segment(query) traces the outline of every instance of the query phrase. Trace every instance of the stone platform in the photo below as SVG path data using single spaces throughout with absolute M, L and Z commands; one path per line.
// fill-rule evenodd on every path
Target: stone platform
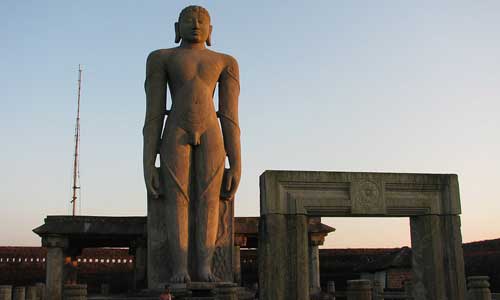
M 235 283 L 225 282 L 212 283 L 202 282 L 194 282 L 186 284 L 171 284 L 171 292 L 176 300 L 227 300 L 248 299 L 252 299 L 244 296 L 248 294 Z M 158 300 L 162 290 L 150 290 L 141 291 L 135 294 L 127 295 L 106 295 L 108 296 L 99 295 L 89 296 L 88 300 Z

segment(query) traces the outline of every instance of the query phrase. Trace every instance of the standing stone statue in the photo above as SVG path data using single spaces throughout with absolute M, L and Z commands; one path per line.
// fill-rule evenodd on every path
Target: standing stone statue
M 147 59 L 145 89 L 146 93 L 146 114 L 143 132 L 144 140 L 143 167 L 149 201 L 158 201 L 166 219 L 164 231 L 166 246 L 164 250 L 169 253 L 170 283 L 183 283 L 193 281 L 213 282 L 217 280 L 211 269 L 218 229 L 220 199 L 232 200 L 239 184 L 241 172 L 240 134 L 238 116 L 239 74 L 237 62 L 233 57 L 208 50 L 205 45 L 210 46 L 212 28 L 208 11 L 201 6 L 189 6 L 182 10 L 175 26 L 175 43 L 181 43 L 179 47 L 153 51 Z M 219 106 L 216 112 L 213 96 L 218 85 Z M 167 85 L 172 99 L 171 109 L 167 111 Z M 158 169 L 155 165 L 158 153 L 160 158 Z M 227 156 L 230 169 L 224 169 Z

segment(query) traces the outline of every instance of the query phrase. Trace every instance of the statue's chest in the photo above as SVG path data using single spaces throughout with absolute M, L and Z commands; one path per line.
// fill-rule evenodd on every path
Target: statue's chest
M 170 68 L 168 68 L 169 77 L 173 80 L 180 83 L 180 84 L 195 80 L 202 80 L 208 82 L 216 82 L 220 74 L 221 70 L 217 61 L 206 56 L 196 55 L 178 55 L 171 61 Z

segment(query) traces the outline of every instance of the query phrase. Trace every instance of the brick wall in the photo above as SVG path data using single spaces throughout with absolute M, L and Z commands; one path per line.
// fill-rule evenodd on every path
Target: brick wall
M 404 287 L 404 282 L 411 279 L 412 278 L 411 269 L 410 269 L 404 268 L 406 269 L 390 269 L 386 271 L 386 284 L 388 289 L 403 289 Z
M 88 284 L 91 292 L 99 290 L 101 283 L 110 283 L 112 292 L 126 291 L 132 285 L 133 275 L 133 256 L 128 255 L 128 249 L 104 248 L 85 249 L 79 258 L 79 282 Z M 45 265 L 46 249 L 39 247 L 0 247 L 0 284 L 27 285 L 45 281 Z M 326 289 L 326 282 L 334 279 L 338 290 L 344 289 L 346 280 L 359 278 L 360 272 L 356 269 L 360 266 L 369 263 L 368 258 L 376 259 L 395 249 L 320 249 L 320 261 L 321 283 Z M 464 244 L 465 267 L 467 276 L 476 275 L 489 275 L 492 292 L 500 293 L 500 253 L 499 249 L 500 239 L 496 240 Z M 255 250 L 241 250 L 241 262 L 242 280 L 244 284 L 250 285 L 258 281 L 257 275 L 258 271 L 257 254 Z M 388 273 L 388 287 L 396 289 L 402 288 L 402 282 L 410 277 L 409 270 L 390 269 Z
M 45 281 L 45 265 L 46 249 L 38 247 L 0 247 L 0 284 L 17 285 L 27 285 Z

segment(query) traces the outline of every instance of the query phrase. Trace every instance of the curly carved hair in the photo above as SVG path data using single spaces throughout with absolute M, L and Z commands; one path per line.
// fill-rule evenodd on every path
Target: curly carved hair
M 185 16 L 190 13 L 200 13 L 204 15 L 210 20 L 210 16 L 208 12 L 204 7 L 195 5 L 185 7 L 180 13 L 179 16 L 179 21 Z

